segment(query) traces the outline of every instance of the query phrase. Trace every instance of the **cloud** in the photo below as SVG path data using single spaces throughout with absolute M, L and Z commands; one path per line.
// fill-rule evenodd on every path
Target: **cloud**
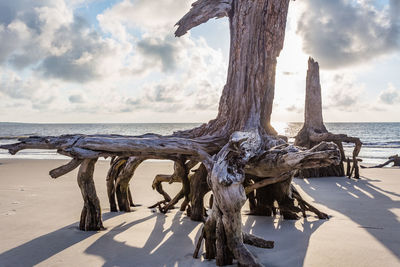
M 167 72 L 175 69 L 177 63 L 177 59 L 179 51 L 179 49 L 176 43 L 170 36 L 163 40 L 159 38 L 147 38 L 140 40 L 137 44 L 138 52 L 142 53 L 146 57 L 151 58 L 149 59 L 161 62 L 162 70 Z
M 107 29 L 111 32 L 121 32 L 121 24 L 133 28 L 139 28 L 145 32 L 154 34 L 155 33 L 163 35 L 173 30 L 175 23 L 189 10 L 192 1 L 188 0 L 165 0 L 159 1 L 137 0 L 124 0 L 106 11 L 104 14 L 99 15 L 98 18 L 103 27 Z M 105 19 L 106 17 L 110 19 Z
M 287 106 L 286 111 L 291 112 L 298 113 L 302 113 L 304 112 L 304 108 L 302 107 L 297 107 L 296 105 L 292 105 L 288 107 Z
M 53 105 L 56 99 L 57 85 L 50 83 L 46 83 L 36 76 L 32 76 L 28 78 L 24 79 L 15 72 L 10 70 L 2 70 L 0 67 L 0 95 L 3 95 L 2 99 L 14 103 L 20 103 L 22 109 L 26 107 L 24 105 L 28 104 L 35 109 L 43 110 L 48 108 Z
M 0 39 L 5 41 L 0 43 L 0 65 L 9 63 L 18 70 L 23 70 L 29 68 L 33 69 L 45 78 L 52 78 L 72 82 L 82 83 L 101 78 L 106 65 L 108 71 L 118 71 L 119 66 L 115 64 L 109 64 L 112 59 L 118 59 L 124 47 L 113 40 L 105 38 L 97 31 L 92 28 L 85 19 L 73 14 L 73 9 L 62 0 L 46 1 L 37 1 L 15 0 L 0 4 L 7 11 L 7 15 L 0 13 Z M 81 3 L 83 1 L 76 1 L 76 4 Z
M 304 3 L 304 11 L 298 22 L 297 32 L 303 38 L 303 48 L 305 52 L 314 57 L 321 63 L 321 67 L 334 69 L 367 61 L 379 56 L 384 55 L 400 49 L 400 5 L 398 0 L 390 0 L 388 6 L 378 8 L 379 1 L 375 0 L 361 0 L 357 1 L 337 0 L 305 0 Z
M 191 37 L 190 33 L 179 39 L 173 36 L 174 24 L 189 10 L 191 1 L 181 0 L 146 1 L 142 0 L 120 2 L 97 16 L 100 25 L 94 27 L 84 18 L 76 15 L 74 7 L 86 5 L 86 1 L 76 0 L 72 3 L 64 0 L 38 1 L 18 0 L 0 4 L 10 6 L 7 18 L 0 10 L 0 38 L 8 42 L 0 42 L 0 107 L 8 103 L 18 103 L 20 114 L 26 114 L 36 109 L 44 113 L 78 117 L 82 113 L 89 113 L 98 116 L 127 113 L 135 114 L 139 117 L 143 114 L 161 114 L 179 111 L 197 114 L 217 111 L 219 97 L 226 79 L 226 63 L 223 59 L 222 53 L 211 48 L 204 39 Z
M 363 86 L 355 83 L 352 77 L 344 74 L 336 74 L 332 77 L 329 77 L 322 82 L 322 94 L 326 89 L 328 97 L 326 105 L 323 102 L 323 107 L 327 109 L 344 111 L 348 112 L 357 111 L 363 107 L 361 96 L 364 90 Z
M 85 101 L 83 96 L 79 94 L 73 94 L 75 95 L 70 95 L 69 98 L 68 98 L 71 103 L 76 103 L 81 104 L 79 103 L 84 103 Z
M 390 83 L 387 90 L 381 92 L 379 96 L 379 100 L 383 103 L 387 105 L 393 105 L 399 103 L 400 103 L 400 92 L 391 84 Z

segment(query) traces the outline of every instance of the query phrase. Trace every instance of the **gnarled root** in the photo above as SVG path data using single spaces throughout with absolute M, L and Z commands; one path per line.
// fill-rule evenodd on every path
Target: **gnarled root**
M 246 191 L 248 194 L 250 202 L 250 214 L 255 215 L 269 216 L 277 214 L 277 209 L 278 208 L 284 219 L 289 220 L 296 220 L 300 218 L 296 213 L 302 212 L 303 216 L 306 217 L 306 211 L 310 211 L 315 213 L 319 219 L 329 219 L 328 215 L 320 211 L 304 200 L 296 189 L 291 183 L 292 179 L 292 173 L 287 173 L 277 178 L 269 178 L 265 179 L 260 182 L 254 183 L 246 187 Z M 260 185 L 271 183 L 274 181 L 279 181 L 279 182 L 263 187 L 257 187 L 258 183 Z M 257 177 L 250 176 L 252 179 L 257 181 Z M 274 204 L 276 200 L 277 204 L 276 208 Z M 296 204 L 294 200 L 297 200 L 297 206 Z M 256 189 L 255 192 L 250 190 Z M 250 198 L 254 196 L 251 200 Z
M 307 202 L 302 198 L 300 194 L 297 190 L 292 184 L 291 186 L 291 190 L 293 198 L 297 200 L 298 204 L 299 205 L 304 218 L 306 217 L 306 211 L 310 211 L 314 213 L 318 216 L 319 219 L 329 219 L 329 215 L 320 211 L 316 208 Z
M 189 204 L 191 201 L 191 184 L 189 176 L 189 172 L 198 162 L 192 160 L 185 162 L 186 160 L 183 158 L 179 158 L 174 161 L 174 173 L 171 175 L 157 175 L 153 181 L 152 187 L 158 191 L 165 199 L 149 207 L 150 208 L 158 207 L 161 213 L 166 213 L 176 205 L 180 199 L 185 198 L 180 208 L 181 211 L 185 211 L 187 209 L 188 216 L 192 217 L 192 206 L 195 206 L 195 217 L 198 214 L 197 209 L 197 204 L 191 206 Z M 163 190 L 162 186 L 162 182 L 167 182 L 171 183 L 176 182 L 182 182 L 182 189 L 171 201 L 171 197 Z M 196 174 L 192 175 L 197 177 L 193 180 L 195 181 L 195 186 L 202 185 L 202 177 L 205 181 L 204 172 L 205 169 L 205 176 L 206 172 L 204 165 L 203 168 L 197 175 Z M 199 190 L 200 192 L 205 191 L 200 188 L 196 188 L 194 196 L 198 194 L 196 191 Z
M 130 212 L 130 208 L 135 206 L 133 202 L 131 192 L 129 187 L 129 183 L 134 174 L 136 169 L 144 160 L 143 158 L 133 157 L 127 158 L 118 158 L 112 161 L 110 169 L 108 172 L 106 180 L 107 182 L 107 189 L 110 205 L 110 209 L 113 213 L 117 211 L 117 207 L 115 201 L 115 195 L 118 203 L 118 207 L 120 211 Z
M 94 168 L 96 163 L 97 159 L 87 159 L 83 160 L 78 173 L 78 184 L 81 190 L 82 196 L 84 201 L 84 205 L 81 214 L 80 220 L 79 229 L 85 231 L 95 231 L 104 229 L 102 222 L 101 213 L 100 202 L 97 196 L 94 182 L 93 177 Z

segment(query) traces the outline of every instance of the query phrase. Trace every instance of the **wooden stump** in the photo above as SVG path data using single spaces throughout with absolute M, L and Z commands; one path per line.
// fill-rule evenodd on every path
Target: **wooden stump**
M 334 164 L 326 167 L 320 167 L 313 169 L 308 169 L 300 170 L 297 174 L 301 178 L 336 176 L 345 176 L 343 160 L 345 160 L 345 155 L 342 142 L 354 143 L 355 147 L 353 151 L 353 163 L 357 164 L 356 159 L 361 149 L 362 144 L 359 138 L 351 137 L 344 134 L 333 134 L 328 131 L 323 123 L 322 108 L 321 88 L 319 72 L 319 64 L 310 57 L 308 63 L 308 67 L 306 83 L 305 112 L 305 121 L 303 126 L 295 138 L 295 145 L 310 148 L 323 141 L 327 141 L 334 142 L 339 148 L 341 156 L 341 160 L 338 165 Z

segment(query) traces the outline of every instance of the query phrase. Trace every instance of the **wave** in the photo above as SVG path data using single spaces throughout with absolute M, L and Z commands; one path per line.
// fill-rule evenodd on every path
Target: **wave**
M 382 141 L 380 142 L 363 142 L 363 143 L 362 147 L 367 148 L 400 148 L 400 141 L 386 141 L 382 142 Z M 348 143 L 343 143 L 344 147 L 354 147 L 354 144 Z
M 363 143 L 363 146 L 373 148 L 400 148 L 400 141 L 387 141 L 385 142 L 367 142 Z
M 30 135 L 26 135 L 12 136 L 0 136 L 0 140 L 17 140 L 21 138 L 26 138 L 30 136 L 34 136 L 34 134 L 28 134 Z

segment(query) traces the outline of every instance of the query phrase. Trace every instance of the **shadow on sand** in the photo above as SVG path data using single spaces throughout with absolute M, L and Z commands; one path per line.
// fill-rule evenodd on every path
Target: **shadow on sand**
M 344 215 L 364 229 L 372 236 L 395 255 L 400 260 L 400 225 L 397 217 L 390 209 L 400 209 L 400 201 L 391 199 L 390 197 L 400 198 L 400 194 L 383 189 L 378 186 L 381 181 L 377 179 L 371 179 L 363 176 L 362 179 L 357 181 L 341 178 L 313 179 L 312 183 L 308 184 L 303 181 L 296 180 L 304 192 L 314 197 L 316 203 L 322 204 Z M 325 194 L 321 189 L 330 191 Z M 312 194 L 317 190 L 318 194 Z
M 96 232 L 83 232 L 78 229 L 78 223 L 74 223 L 52 232 L 36 238 L 19 246 L 0 254 L 0 266 L 33 266 L 42 262 L 60 252 L 96 234 Z M 107 213 L 103 215 L 103 219 L 106 220 L 119 215 L 116 213 Z
M 127 223 L 123 223 L 103 232 L 82 232 L 77 229 L 77 223 L 69 225 L 58 230 L 39 237 L 5 252 L 0 255 L 0 266 L 32 266 L 42 262 L 70 247 L 96 234 L 101 235 L 84 252 L 90 255 L 101 257 L 104 261 L 103 266 L 149 266 L 149 262 L 153 266 L 215 266 L 215 261 L 207 261 L 193 260 L 192 255 L 194 244 L 188 235 L 200 224 L 192 221 L 182 213 L 178 211 L 166 215 L 157 213 L 151 214 L 144 218 Z M 244 216 L 244 230 L 271 240 L 275 240 L 275 250 L 266 250 L 252 247 L 248 247 L 266 266 L 302 266 L 306 254 L 309 241 L 312 234 L 324 221 L 317 220 L 312 222 L 304 221 L 285 221 L 268 217 Z M 135 241 L 135 229 L 128 230 L 141 223 L 146 223 L 155 218 L 155 222 L 151 232 L 143 247 L 135 247 L 124 241 L 118 241 L 118 235 L 125 232 L 123 238 Z M 105 221 L 122 213 L 106 213 L 102 215 Z M 171 227 L 165 227 L 167 216 L 173 216 Z M 290 257 L 286 257 L 291 251 L 296 252 Z

